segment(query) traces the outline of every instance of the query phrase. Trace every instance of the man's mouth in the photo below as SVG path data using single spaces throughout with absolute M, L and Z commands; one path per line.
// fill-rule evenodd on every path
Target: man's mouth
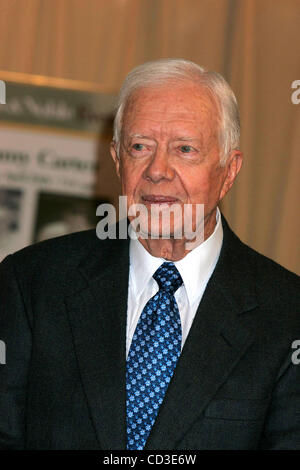
M 143 203 L 147 205 L 150 204 L 158 204 L 156 205 L 163 204 L 169 204 L 169 205 L 180 202 L 179 199 L 171 196 L 161 195 L 143 195 L 142 198 Z

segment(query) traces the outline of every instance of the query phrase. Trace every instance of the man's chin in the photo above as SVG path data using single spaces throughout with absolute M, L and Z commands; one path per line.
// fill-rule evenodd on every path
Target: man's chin
M 132 226 L 138 236 L 139 237 L 145 239 L 173 239 L 171 240 L 178 239 L 183 239 L 183 229 L 182 224 L 174 225 L 167 227 L 163 227 L 161 223 L 141 223 L 140 220 L 137 226 L 134 221 L 134 220 L 130 222 Z
M 146 239 L 159 240 L 190 240 L 202 238 L 202 234 L 204 226 L 203 223 L 203 217 L 200 216 L 198 221 L 194 221 L 193 217 L 185 218 L 183 219 L 182 215 L 175 217 L 167 218 L 150 216 L 145 214 L 137 217 L 129 217 L 130 223 L 135 233 L 134 237 Z

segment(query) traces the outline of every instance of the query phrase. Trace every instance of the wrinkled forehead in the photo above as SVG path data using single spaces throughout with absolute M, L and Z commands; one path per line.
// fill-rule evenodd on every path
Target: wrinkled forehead
M 181 83 L 172 82 L 162 85 L 149 86 L 137 89 L 132 93 L 127 101 L 124 111 L 123 118 L 123 131 L 125 132 L 139 123 L 152 120 L 163 123 L 175 121 L 180 121 L 185 122 L 193 121 L 200 126 L 210 127 L 213 131 L 217 129 L 219 124 L 219 107 L 216 99 L 208 87 L 193 83 Z

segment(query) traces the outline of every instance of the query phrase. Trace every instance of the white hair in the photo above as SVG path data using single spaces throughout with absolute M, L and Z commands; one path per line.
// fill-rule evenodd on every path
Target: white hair
M 207 70 L 191 61 L 180 59 L 160 59 L 158 60 L 145 63 L 133 69 L 126 77 L 120 90 L 117 109 L 114 122 L 114 141 L 117 147 L 117 152 L 119 156 L 120 142 L 124 111 L 127 104 L 131 96 L 137 89 L 147 87 L 163 85 L 169 81 L 184 82 L 189 81 L 200 85 L 207 88 L 213 97 L 219 112 L 219 130 L 218 134 L 220 149 L 220 159 L 221 165 L 225 164 L 228 157 L 232 151 L 239 149 L 240 125 L 239 112 L 236 98 L 232 90 L 226 81 L 219 73 Z

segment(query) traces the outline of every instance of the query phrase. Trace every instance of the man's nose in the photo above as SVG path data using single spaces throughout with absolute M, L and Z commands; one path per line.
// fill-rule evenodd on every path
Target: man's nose
M 170 159 L 167 151 L 163 149 L 158 148 L 155 153 L 151 158 L 145 170 L 144 174 L 144 178 L 149 179 L 153 182 L 157 183 L 163 179 L 172 180 L 174 176 L 174 171 L 171 165 Z

